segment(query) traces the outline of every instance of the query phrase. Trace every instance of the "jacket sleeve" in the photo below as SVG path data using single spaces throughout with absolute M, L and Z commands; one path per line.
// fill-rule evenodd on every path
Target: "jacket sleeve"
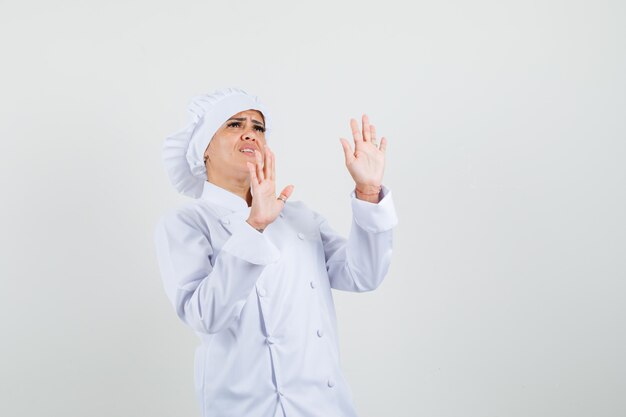
M 155 233 L 156 252 L 163 282 L 167 295 L 178 316 L 183 322 L 199 332 L 213 334 L 227 328 L 239 317 L 248 297 L 265 267 L 279 259 L 280 253 L 273 243 L 262 233 L 256 230 L 243 219 L 237 219 L 231 234 L 211 264 L 210 259 L 215 254 L 210 241 L 195 223 L 185 214 L 176 212 L 162 217 L 158 222 Z
M 347 240 L 331 228 L 326 219 L 318 215 L 319 228 L 324 250 L 327 270 L 331 288 L 348 291 L 357 292 L 371 291 L 377 288 L 382 282 L 387 273 L 391 259 L 393 239 L 392 230 L 397 225 L 398 221 L 390 190 L 383 185 L 381 191 L 381 199 L 377 204 L 357 199 L 354 190 L 350 193 L 353 218 L 350 232 Z

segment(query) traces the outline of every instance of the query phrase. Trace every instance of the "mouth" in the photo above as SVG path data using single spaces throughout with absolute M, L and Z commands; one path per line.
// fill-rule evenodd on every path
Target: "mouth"
M 247 146 L 243 146 L 239 151 L 239 152 L 244 154 L 245 155 L 255 157 L 255 153 L 254 151 L 256 148 L 251 147 Z

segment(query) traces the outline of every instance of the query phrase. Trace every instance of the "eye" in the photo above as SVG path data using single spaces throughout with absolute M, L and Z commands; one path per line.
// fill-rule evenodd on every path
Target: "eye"
M 235 121 L 227 124 L 228 127 L 241 127 L 241 122 Z M 262 126 L 258 125 L 254 125 L 253 128 L 259 132 L 265 133 L 264 132 L 267 130 Z

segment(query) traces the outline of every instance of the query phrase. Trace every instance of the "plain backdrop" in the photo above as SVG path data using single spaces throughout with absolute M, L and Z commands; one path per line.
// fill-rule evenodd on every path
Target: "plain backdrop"
M 361 417 L 431 417 L 626 416 L 626 68 L 626 3 L 598 0 L 374 2 L 134 1 L 40 1 L 0 2 L 0 185 L 2 189 L 0 291 L 0 416 L 119 417 L 123 416 L 199 416 L 193 392 L 193 352 L 198 340 L 177 318 L 164 293 L 155 257 L 153 234 L 157 217 L 186 200 L 170 186 L 161 163 L 162 140 L 187 122 L 185 108 L 191 96 L 234 85 L 260 97 L 272 111 L 275 128 L 269 141 L 277 156 L 277 187 L 295 184 L 292 200 L 301 200 L 326 217 L 335 229 L 347 236 L 351 218 L 349 196 L 353 183 L 345 166 L 339 137 L 350 138 L 349 119 L 367 113 L 388 144 L 384 183 L 391 189 L 399 218 L 390 272 L 379 290 L 362 294 L 334 292 L 339 322 L 342 365 Z

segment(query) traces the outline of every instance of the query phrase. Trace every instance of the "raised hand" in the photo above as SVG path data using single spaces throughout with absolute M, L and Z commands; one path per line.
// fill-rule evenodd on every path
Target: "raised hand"
M 376 142 L 376 133 L 375 126 L 370 124 L 368 117 L 364 114 L 362 117 L 362 134 L 359 130 L 358 122 L 354 119 L 349 120 L 355 145 L 354 152 L 351 148 L 347 139 L 340 138 L 341 143 L 344 151 L 346 167 L 356 184 L 356 188 L 365 193 L 376 192 L 379 190 L 383 178 L 387 141 L 385 137 L 381 137 L 380 146 Z
M 253 194 L 250 214 L 247 220 L 247 222 L 257 229 L 264 229 L 277 218 L 286 201 L 293 192 L 294 185 L 289 185 L 285 187 L 277 199 L 275 192 L 275 157 L 273 153 L 266 144 L 264 148 L 265 159 L 259 150 L 255 150 L 255 163 L 246 162 L 250 173 L 250 182 Z

